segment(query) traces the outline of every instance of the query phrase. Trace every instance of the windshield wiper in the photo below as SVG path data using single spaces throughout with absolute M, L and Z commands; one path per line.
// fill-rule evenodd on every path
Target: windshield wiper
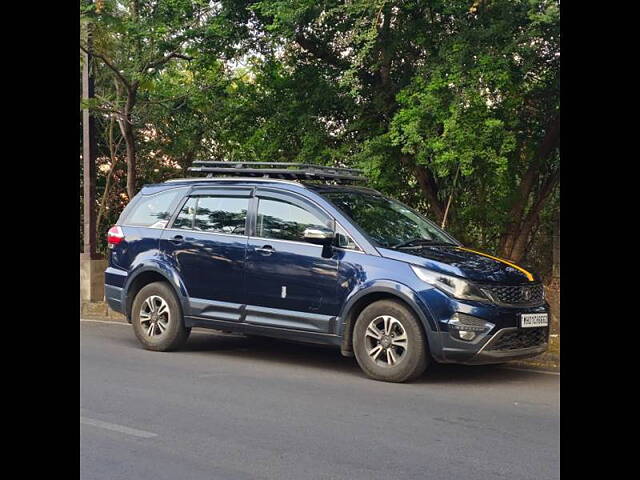
M 454 245 L 453 243 L 447 242 L 437 241 L 429 239 L 423 238 L 416 238 L 411 240 L 399 243 L 390 247 L 391 248 L 396 248 L 409 247 L 413 244 L 423 244 L 433 246 L 441 246 Z

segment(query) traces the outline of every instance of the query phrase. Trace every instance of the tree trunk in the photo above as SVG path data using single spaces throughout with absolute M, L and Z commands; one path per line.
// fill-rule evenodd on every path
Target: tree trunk
M 547 127 L 545 135 L 520 183 L 516 196 L 508 214 L 508 222 L 506 230 L 501 239 L 499 249 L 500 255 L 516 262 L 520 261 L 524 256 L 527 242 L 532 230 L 536 226 L 535 219 L 544 205 L 544 203 L 559 179 L 558 172 L 553 173 L 541 191 L 528 213 L 525 213 L 533 188 L 539 181 L 542 162 L 552 154 L 559 145 L 560 135 L 560 116 L 552 119 Z
M 558 212 L 556 212 L 556 218 L 554 219 L 553 238 L 553 261 L 552 278 L 559 281 L 560 275 L 560 217 Z
M 102 219 L 106 210 L 106 206 L 108 201 L 108 196 L 111 184 L 118 158 L 117 155 L 117 150 L 120 143 L 118 141 L 118 145 L 114 145 L 113 136 L 113 117 L 111 117 L 108 133 L 109 151 L 110 151 L 111 167 L 106 179 L 105 187 L 96 222 L 96 229 L 99 230 Z
M 127 193 L 129 201 L 136 195 L 136 151 L 135 138 L 132 120 L 132 111 L 135 105 L 137 97 L 137 84 L 133 84 L 127 91 L 127 97 L 123 114 L 121 119 L 119 119 L 119 125 L 125 141 L 126 149 L 127 177 Z
M 445 206 L 438 196 L 439 189 L 434 176 L 427 166 L 416 164 L 415 159 L 408 155 L 404 154 L 399 156 L 400 163 L 414 174 L 418 182 L 420 188 L 429 203 L 429 207 L 435 217 L 436 223 L 441 224 L 444 218 L 444 214 Z
M 429 203 L 430 208 L 432 211 L 438 224 L 442 224 L 444 217 L 444 206 L 442 202 L 438 197 L 438 188 L 434 178 L 431 172 L 427 167 L 420 165 L 416 165 L 414 171 L 419 184 Z
M 513 247 L 508 257 L 512 261 L 516 263 L 520 262 L 524 257 L 527 251 L 527 246 L 531 235 L 538 225 L 539 219 L 539 215 L 528 215 L 520 230 L 514 240 Z
M 509 257 L 521 229 L 521 219 L 523 218 L 533 185 L 536 183 L 539 177 L 538 165 L 533 161 L 522 178 L 514 202 L 511 207 L 508 214 L 508 221 L 505 232 L 501 239 L 499 248 L 501 253 L 505 256 Z
M 560 179 L 560 170 L 554 171 L 537 193 L 536 199 L 521 223 L 517 234 L 514 238 L 512 250 L 501 252 L 503 256 L 517 263 L 523 259 L 526 253 L 526 248 L 529 237 L 539 221 L 539 216 L 548 198 L 553 192 Z
M 125 138 L 126 148 L 127 174 L 127 194 L 130 201 L 136 195 L 136 158 L 135 141 L 131 125 L 126 119 L 124 122 L 123 134 Z

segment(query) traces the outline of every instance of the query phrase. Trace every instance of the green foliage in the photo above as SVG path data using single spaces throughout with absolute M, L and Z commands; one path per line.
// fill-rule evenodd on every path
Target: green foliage
M 529 232 L 547 233 L 553 212 L 558 208 L 557 187 L 544 199 L 541 213 L 532 211 L 560 164 L 556 149 L 539 159 L 540 146 L 559 112 L 559 2 L 550 0 L 405 1 L 377 0 L 225 0 L 218 2 L 177 0 L 133 1 L 105 1 L 102 12 L 82 2 L 81 19 L 94 21 L 96 45 L 117 58 L 121 69 L 139 83 L 139 100 L 135 117 L 140 179 L 145 183 L 181 175 L 195 158 L 290 161 L 363 167 L 373 186 L 432 216 L 453 196 L 447 222 L 449 229 L 463 240 L 495 253 L 514 219 L 509 216 L 522 193 L 521 182 L 530 165 L 537 169 L 532 186 L 526 193 L 523 220 L 528 211 L 538 216 Z M 112 74 L 102 65 L 97 65 L 101 98 L 115 99 Z M 419 167 L 432 174 L 435 196 L 430 198 L 416 175 Z M 181 57 L 155 68 L 140 69 L 172 54 Z M 115 192 L 123 192 L 123 177 L 116 174 Z M 530 252 L 540 252 L 533 234 Z

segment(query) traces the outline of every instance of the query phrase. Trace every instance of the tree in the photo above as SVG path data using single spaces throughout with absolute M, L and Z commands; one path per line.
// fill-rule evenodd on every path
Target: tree
M 83 3 L 82 16 L 96 22 L 95 53 L 102 71 L 101 96 L 94 107 L 118 120 L 126 149 L 128 195 L 135 193 L 135 169 L 146 182 L 183 174 L 194 158 L 295 161 L 362 167 L 374 185 L 442 223 L 448 203 L 447 227 L 462 240 L 520 263 L 528 252 L 539 252 L 535 232 L 547 232 L 558 206 L 560 117 L 559 98 L 559 2 L 555 0 L 394 0 L 224 0 L 217 2 L 190 2 L 181 0 L 105 1 L 101 11 Z
M 361 165 L 380 187 L 425 207 L 441 223 L 456 171 L 460 169 L 459 193 L 452 214 L 453 226 L 463 237 L 477 241 L 484 238 L 504 256 L 520 262 L 525 253 L 527 242 L 539 222 L 539 215 L 559 184 L 559 3 L 543 0 L 522 1 L 490 0 L 473 2 L 372 1 L 328 2 L 267 0 L 246 3 L 256 14 L 256 23 L 262 30 L 261 42 L 279 44 L 280 50 L 262 67 L 272 69 L 271 63 L 278 62 L 284 77 L 278 83 L 279 88 L 289 80 L 296 86 L 311 69 L 316 82 L 304 82 L 305 89 L 275 90 L 276 98 L 300 95 L 311 100 L 304 110 L 329 126 L 315 142 L 333 147 L 324 157 Z M 286 142 L 293 147 L 286 150 L 289 159 L 302 159 L 301 139 L 310 131 L 306 128 Z M 291 123 L 279 109 L 270 116 L 283 132 L 297 129 L 299 115 Z M 336 110 L 319 112 L 325 98 L 338 98 Z M 475 208 L 473 195 L 484 203 L 484 210 Z M 494 224 L 499 226 L 499 244 L 491 231 Z
M 90 50 L 91 55 L 105 66 L 112 78 L 114 91 L 100 97 L 92 108 L 115 116 L 125 141 L 127 170 L 127 192 L 130 199 L 136 192 L 136 123 L 135 112 L 140 94 L 153 88 L 153 80 L 174 60 L 191 60 L 188 51 L 197 47 L 198 42 L 206 39 L 210 34 L 206 22 L 212 8 L 206 1 L 173 0 L 169 2 L 147 2 L 140 0 L 107 0 L 95 4 L 85 1 L 81 3 L 81 21 L 91 21 L 93 44 Z M 80 50 L 88 51 L 88 46 L 81 39 Z

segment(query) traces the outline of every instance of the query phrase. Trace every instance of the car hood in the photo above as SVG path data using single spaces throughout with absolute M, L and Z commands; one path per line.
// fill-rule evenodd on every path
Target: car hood
M 395 259 L 443 273 L 462 277 L 480 283 L 520 284 L 540 281 L 538 277 L 528 270 L 507 261 L 462 247 L 453 246 L 424 246 L 417 248 L 408 248 L 400 250 L 380 248 L 379 252 L 383 257 Z

